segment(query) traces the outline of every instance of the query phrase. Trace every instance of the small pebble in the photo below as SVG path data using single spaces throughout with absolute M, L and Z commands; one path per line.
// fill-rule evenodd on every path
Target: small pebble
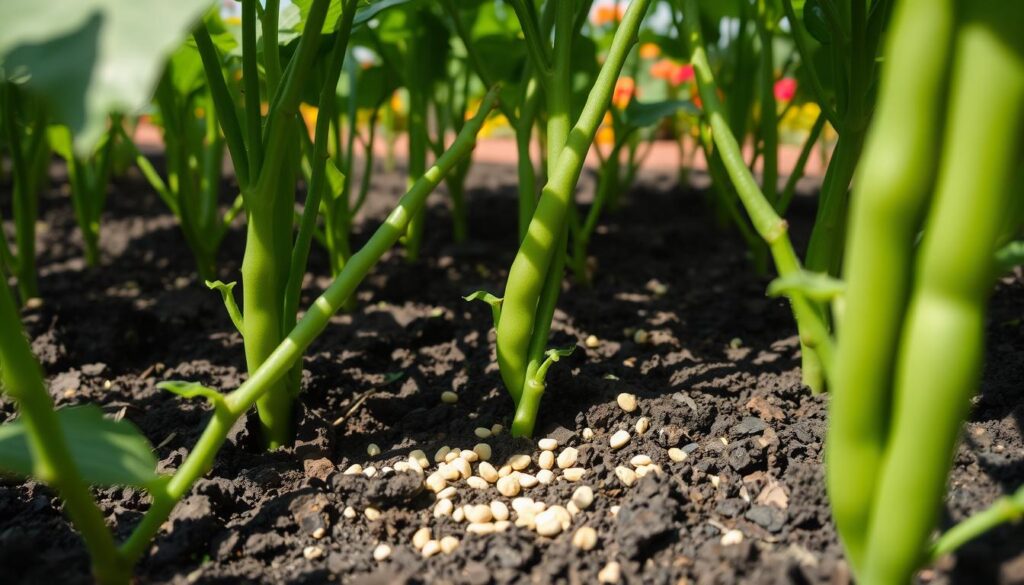
M 627 487 L 631 486 L 637 479 L 637 474 L 633 470 L 623 466 L 617 466 L 614 471 L 617 478 Z
M 357 514 L 355 510 L 352 506 L 347 506 L 343 511 L 343 516 L 348 519 L 352 519 L 356 517 Z
M 675 447 L 668 449 L 668 455 L 670 459 L 674 462 L 681 462 L 685 460 L 688 456 L 686 452 L 678 448 Z
M 633 341 L 637 344 L 641 345 L 646 344 L 649 340 L 649 336 L 648 332 L 642 329 L 638 329 L 633 336 Z
M 557 456 L 557 464 L 560 469 L 566 469 L 572 467 L 576 464 L 579 454 L 578 450 L 572 447 L 567 447 Z
M 601 583 L 611 584 L 618 583 L 621 577 L 621 568 L 619 563 L 613 561 L 608 563 L 598 574 L 598 581 Z
M 740 530 L 732 529 L 723 534 L 720 543 L 724 546 L 736 545 L 742 543 L 744 539 L 744 535 Z
M 439 518 L 451 515 L 455 506 L 450 499 L 438 500 L 434 507 L 433 514 L 435 518 Z
M 494 483 L 498 481 L 499 477 L 497 470 L 493 466 L 493 465 L 486 461 L 481 461 L 478 466 L 478 473 L 480 477 L 488 483 Z
M 364 511 L 364 516 L 368 519 L 372 521 L 378 520 L 381 515 L 381 511 L 376 508 L 372 507 L 367 507 Z
M 492 424 L 491 431 L 492 436 L 499 436 L 504 429 L 504 427 L 500 424 L 497 423 L 493 425 Z
M 427 469 L 430 465 L 429 461 L 424 451 L 419 449 L 415 449 L 409 453 L 409 460 L 414 461 L 423 469 Z
M 472 474 L 472 470 L 469 462 L 464 459 L 459 457 L 450 464 L 458 473 L 462 479 L 468 479 Z
M 429 558 L 441 552 L 441 548 L 440 543 L 436 540 L 429 540 L 423 547 L 421 553 L 424 558 Z
M 466 479 L 468 487 L 480 490 L 484 490 L 489 488 L 490 484 L 486 480 L 481 477 L 476 476 L 472 476 Z
M 323 556 L 323 549 L 318 546 L 308 546 L 303 549 L 303 555 L 305 559 L 310 560 L 314 560 L 319 558 Z
M 391 547 L 389 545 L 382 543 L 375 548 L 373 552 L 373 558 L 377 561 L 384 561 L 391 555 L 392 551 Z
M 364 468 L 359 464 L 353 464 L 346 469 L 343 473 L 345 475 L 357 475 L 362 473 Z
M 617 515 L 622 506 L 618 505 L 614 505 L 609 508 L 610 513 L 614 516 L 618 516 Z
M 628 444 L 631 438 L 630 434 L 624 430 L 618 430 L 610 437 L 610 445 L 612 449 L 619 449 Z
M 600 342 L 598 338 L 594 335 L 589 335 L 585 340 L 585 345 L 587 348 L 594 349 L 598 348 L 600 346 Z
M 634 394 L 628 393 L 619 393 L 616 399 L 618 406 L 624 411 L 628 413 L 634 412 L 637 408 L 637 398 Z
M 427 542 L 431 540 L 432 534 L 429 527 L 424 526 L 418 529 L 413 535 L 412 540 L 413 547 L 419 550 L 423 548 Z
M 475 436 L 481 439 L 485 439 L 491 437 L 492 434 L 490 429 L 482 427 L 477 427 L 474 431 Z
M 650 420 L 646 417 L 642 417 L 636 421 L 635 428 L 636 432 L 640 435 L 645 434 L 649 430 L 650 426 Z
M 451 391 L 444 391 L 441 396 L 441 401 L 446 404 L 454 404 L 458 402 L 458 396 L 455 392 Z
M 480 460 L 485 461 L 489 460 L 492 455 L 492 449 L 488 444 L 484 443 L 480 443 L 474 446 L 473 450 L 478 456 Z
M 439 492 L 437 492 L 436 497 L 438 500 L 443 499 L 451 499 L 456 495 L 457 491 L 455 486 L 447 486 Z
M 452 449 L 448 446 L 443 446 L 434 454 L 434 463 L 440 463 L 444 462 L 448 454 Z
M 558 441 L 554 439 L 550 438 L 543 438 L 538 441 L 538 446 L 541 450 L 548 451 L 552 451 L 558 448 Z
M 468 450 L 462 450 L 460 454 L 460 458 L 470 463 L 475 462 L 479 460 L 479 455 L 475 451 L 466 449 Z
M 460 543 L 459 539 L 453 536 L 449 535 L 442 538 L 439 542 L 440 547 L 441 551 L 445 554 L 449 554 L 455 551 L 458 547 Z
M 636 467 L 641 467 L 651 465 L 652 461 L 648 455 L 641 454 L 635 456 L 630 459 L 630 464 Z
M 511 502 L 512 509 L 518 513 L 516 514 L 523 514 L 533 509 L 534 501 L 528 497 L 516 497 Z
M 594 432 L 591 428 L 587 427 L 582 430 L 582 437 L 585 441 L 589 441 L 593 440 L 594 436 Z
M 597 532 L 591 527 L 587 526 L 583 526 L 574 533 L 572 541 L 573 545 L 582 550 L 589 551 L 595 547 L 597 542 Z
M 378 445 L 374 443 L 370 443 L 367 447 L 367 452 L 368 456 L 373 457 L 380 455 L 382 449 Z
M 496 487 L 501 494 L 507 497 L 513 497 L 518 496 L 521 490 L 521 486 L 517 477 L 511 476 L 506 476 L 498 479 L 496 483 Z
M 510 516 L 510 513 L 507 505 L 500 501 L 496 500 L 491 502 L 489 506 L 494 520 L 499 521 L 508 520 Z
M 530 474 L 520 473 L 518 476 L 518 480 L 522 488 L 531 488 L 537 485 L 539 481 L 535 476 Z
M 551 451 L 543 451 L 538 457 L 538 466 L 542 469 L 553 469 L 555 462 L 555 454 Z
M 527 469 L 531 463 L 531 459 L 529 455 L 521 454 L 517 454 L 510 457 L 508 463 L 513 470 L 520 471 Z
M 572 468 L 564 469 L 562 477 L 567 481 L 579 481 L 585 475 L 586 471 L 584 468 L 576 467 Z
M 368 466 L 370 467 L 366 467 L 363 471 L 363 475 L 371 478 L 377 475 L 377 469 L 373 466 Z
M 487 523 L 494 519 L 489 505 L 481 504 L 479 505 L 473 505 L 465 506 L 464 509 L 465 518 L 471 523 Z
M 427 488 L 436 493 L 438 493 L 446 487 L 447 487 L 447 483 L 444 477 L 442 477 L 437 471 L 428 476 L 424 482 Z
M 539 535 L 551 537 L 559 534 L 562 530 L 562 524 L 560 519 L 554 510 L 546 510 L 535 516 L 536 531 Z
M 551 470 L 547 469 L 541 469 L 535 476 L 539 483 L 546 485 L 550 484 L 554 479 L 554 474 Z
M 452 517 L 455 522 L 463 522 L 465 519 L 464 507 L 459 507 L 455 508 L 452 514 Z
M 467 526 L 467 532 L 480 535 L 491 534 L 495 532 L 495 524 L 490 522 L 486 523 L 472 523 Z
M 312 537 L 317 540 L 322 539 L 326 534 L 326 529 L 322 526 L 315 529 L 312 533 Z
M 588 509 L 592 504 L 594 500 L 594 494 L 591 487 L 584 485 L 577 488 L 573 493 L 571 497 L 571 502 L 580 510 Z

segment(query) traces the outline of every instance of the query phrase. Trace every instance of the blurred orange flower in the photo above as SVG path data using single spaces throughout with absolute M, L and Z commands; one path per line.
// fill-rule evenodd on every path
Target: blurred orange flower
M 639 54 L 642 59 L 648 59 L 648 60 L 657 58 L 661 54 L 660 47 L 656 43 L 648 42 L 642 44 L 639 49 Z
M 625 109 L 636 94 L 636 85 L 634 79 L 630 77 L 620 77 L 617 81 L 613 92 L 612 103 L 617 109 Z
M 653 78 L 667 80 L 671 78 L 676 66 L 672 60 L 665 58 L 657 61 L 650 67 L 650 73 Z
M 591 13 L 591 21 L 594 26 L 601 27 L 609 24 L 613 24 L 621 21 L 625 11 L 625 5 L 617 3 L 615 4 L 599 4 Z

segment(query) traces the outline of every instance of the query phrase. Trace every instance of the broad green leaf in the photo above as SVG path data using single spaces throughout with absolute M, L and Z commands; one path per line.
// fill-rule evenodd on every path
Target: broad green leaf
M 627 126 L 638 128 L 648 127 L 656 124 L 665 118 L 673 115 L 680 111 L 696 116 L 700 114 L 700 110 L 691 101 L 685 100 L 667 100 L 656 102 L 639 102 L 633 99 L 624 111 L 624 120 Z
M 105 417 L 101 409 L 94 404 L 60 409 L 56 412 L 63 434 L 72 456 L 84 480 L 93 485 L 129 485 L 149 489 L 162 481 L 156 470 L 157 462 L 149 442 L 133 424 L 125 420 L 115 421 Z M 19 418 L 12 422 L 0 425 L 0 468 L 25 476 L 33 475 L 34 466 L 26 429 Z
M 828 302 L 842 295 L 845 291 L 845 283 L 825 273 L 811 272 L 803 270 L 796 273 L 777 278 L 770 283 L 767 290 L 767 294 L 774 297 L 783 296 L 802 295 L 811 300 L 821 302 Z
M 134 113 L 146 105 L 163 69 L 163 63 L 212 4 L 210 0 L 51 0 L 3 0 L 0 4 L 0 59 L 8 76 L 24 78 L 26 86 L 50 103 L 58 120 L 68 125 L 75 136 L 76 151 L 87 152 L 97 142 L 105 127 L 107 113 L 115 111 Z

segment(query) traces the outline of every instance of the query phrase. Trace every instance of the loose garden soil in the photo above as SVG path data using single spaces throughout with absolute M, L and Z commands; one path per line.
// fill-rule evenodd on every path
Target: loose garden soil
M 236 429 L 211 470 L 176 509 L 136 571 L 139 583 L 597 583 L 598 573 L 614 560 L 624 583 L 847 583 L 851 580 L 827 509 L 822 462 L 827 396 L 811 396 L 800 384 L 798 344 L 786 302 L 764 296 L 769 277 L 753 273 L 742 243 L 707 212 L 699 190 L 678 190 L 672 173 L 648 173 L 618 212 L 607 216 L 591 247 L 597 264 L 593 288 L 566 283 L 555 319 L 552 346 L 580 343 L 581 349 L 552 368 L 536 435 L 578 448 L 583 480 L 530 487 L 523 494 L 548 504 L 565 504 L 579 484 L 594 488 L 594 504 L 574 517 L 570 529 L 551 539 L 516 525 L 494 535 L 473 535 L 450 517 L 433 518 L 432 495 L 412 471 L 343 476 L 349 465 L 390 467 L 418 448 L 431 456 L 442 446 L 469 448 L 480 442 L 473 429 L 509 423 L 513 405 L 498 381 L 489 308 L 460 298 L 478 288 L 500 293 L 516 244 L 513 168 L 476 165 L 469 183 L 470 240 L 452 245 L 444 196 L 432 196 L 422 262 L 409 264 L 399 249 L 388 254 L 360 288 L 354 310 L 338 315 L 307 355 L 295 447 L 269 454 L 260 451 L 251 420 Z M 178 467 L 211 415 L 203 402 L 188 401 L 154 387 L 162 379 L 194 380 L 229 392 L 245 378 L 242 345 L 216 294 L 199 283 L 176 222 L 134 172 L 114 183 L 103 220 L 103 267 L 90 271 L 82 261 L 62 169 L 54 167 L 51 190 L 43 197 L 39 240 L 42 305 L 24 311 L 25 322 L 59 406 L 90 402 L 137 425 L 152 440 L 164 471 Z M 1019 272 L 999 282 L 991 308 L 985 377 L 955 461 L 942 525 L 947 526 L 1024 483 L 1024 404 L 1019 393 L 1024 374 L 1024 279 Z M 36 482 L 0 478 L 0 583 L 89 583 L 88 557 L 52 490 Z M 930 583 L 1024 583 L 1024 527 L 998 528 L 918 577 Z M 135 488 L 98 489 L 98 501 L 122 539 L 147 509 L 147 495 Z M 401 193 L 401 173 L 382 173 L 354 239 L 363 242 Z M 462 540 L 456 550 L 424 559 L 412 546 L 412 534 L 424 526 Z M 636 454 L 647 454 L 662 468 L 626 488 L 613 471 Z M 237 279 L 245 230 L 235 228 L 221 253 L 221 278 Z M 538 454 L 535 443 L 511 440 L 507 432 L 488 439 L 496 464 L 515 453 Z M 306 303 L 328 283 L 324 253 L 315 249 L 306 286 Z M 794 205 L 792 225 L 799 244 L 813 216 L 813 198 Z M 457 505 L 510 499 L 459 483 Z M 597 529 L 597 546 L 586 553 L 572 545 L 573 531 L 584 525 Z M 636 393 L 640 408 L 628 414 L 615 404 L 620 392 Z M 634 435 L 626 447 L 612 451 L 608 437 L 622 428 Z M 391 557 L 377 562 L 371 553 L 381 542 L 392 546 Z M 14 404 L 1 398 L 0 420 L 14 417 Z M 667 458 L 671 446 L 689 454 L 681 463 Z M 743 541 L 723 545 L 723 533 L 741 532 Z M 641 415 L 651 420 L 647 433 L 634 432 Z M 439 399 L 448 389 L 459 394 L 454 406 Z M 368 505 L 382 510 L 375 521 L 362 513 Z M 368 457 L 368 444 L 380 445 L 380 456 Z M 647 331 L 646 343 L 636 343 L 635 329 Z M 596 348 L 583 347 L 591 334 L 600 340 Z M 585 177 L 580 190 L 589 193 L 592 179 Z

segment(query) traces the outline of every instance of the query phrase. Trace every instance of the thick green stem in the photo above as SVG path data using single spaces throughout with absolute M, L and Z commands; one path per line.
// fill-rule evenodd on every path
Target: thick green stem
M 103 514 L 93 499 L 88 486 L 81 476 L 68 446 L 52 401 L 44 385 L 41 369 L 23 332 L 14 300 L 7 286 L 0 286 L 0 373 L 3 383 L 2 388 L 16 401 L 21 422 L 25 425 L 34 463 L 34 475 L 57 490 L 72 521 L 81 534 L 92 559 L 94 578 L 103 585 L 120 585 L 129 583 L 130 564 L 123 562 L 115 545 L 112 534 L 105 524 Z
M 303 317 L 289 334 L 239 388 L 225 398 L 226 408 L 216 411 L 199 440 L 168 485 L 165 497 L 156 498 L 139 525 L 121 548 L 123 556 L 132 564 L 142 556 L 178 501 L 188 493 L 195 481 L 212 467 L 216 454 L 234 423 L 282 378 L 328 324 L 331 316 L 338 311 L 373 267 L 406 231 L 410 219 L 423 205 L 427 197 L 456 163 L 471 152 L 483 121 L 493 108 L 497 97 L 497 89 L 492 89 L 484 99 L 476 116 L 468 122 L 454 143 L 410 189 L 362 249 L 354 255 L 323 294 L 315 300 Z
M 834 276 L 840 274 L 848 211 L 848 194 L 850 185 L 860 160 L 865 138 L 865 130 L 848 124 L 844 133 L 839 136 L 836 149 L 830 161 L 819 197 L 819 204 L 805 260 L 807 269 L 816 272 L 826 272 Z
M 913 289 L 906 309 L 895 370 L 892 418 L 871 513 L 862 574 L 863 583 L 894 585 L 909 583 L 927 554 L 928 540 L 936 524 L 961 429 L 980 378 L 983 357 L 986 301 L 992 289 L 995 253 L 1006 211 L 1012 208 L 1014 181 L 1024 142 L 1024 42 L 1018 25 L 1024 20 L 1024 4 L 989 0 L 958 3 L 960 23 L 956 35 L 950 81 L 951 93 L 933 204 L 926 220 L 923 239 L 915 265 Z
M 838 353 L 833 380 L 826 454 L 827 485 L 837 528 L 855 572 L 863 566 L 869 511 L 872 507 L 881 458 L 888 433 L 892 375 L 900 329 L 911 281 L 914 244 L 935 172 L 948 65 L 948 52 L 952 42 L 954 1 L 905 0 L 896 12 L 886 54 L 878 111 L 867 143 L 860 176 L 851 204 L 851 218 L 844 270 L 846 289 L 844 314 L 838 325 Z
M 755 20 L 761 47 L 760 56 L 761 64 L 760 111 L 760 135 L 762 143 L 762 190 L 767 200 L 777 205 L 778 177 L 778 144 L 777 105 L 774 93 L 774 64 L 773 31 L 775 24 L 771 19 L 766 0 L 758 0 L 757 7 L 758 14 Z
M 614 85 L 626 57 L 635 40 L 640 23 L 649 5 L 649 0 L 634 0 L 627 9 L 620 27 L 614 36 L 610 50 L 584 106 L 581 116 L 569 134 L 568 141 L 558 156 L 516 257 L 510 269 L 506 286 L 501 320 L 497 328 L 497 348 L 499 367 L 506 389 L 515 396 L 516 388 L 522 389 L 526 379 L 530 348 L 540 296 L 550 267 L 559 251 L 558 244 L 564 236 L 565 219 L 585 158 L 601 120 L 609 105 Z
M 718 98 L 714 79 L 704 47 L 700 27 L 699 6 L 697 0 L 683 0 L 685 37 L 689 46 L 698 86 L 717 150 L 741 201 L 749 216 L 755 230 L 769 246 L 778 274 L 784 276 L 797 273 L 802 269 L 787 233 L 787 223 L 777 215 L 772 205 L 764 196 L 743 160 L 741 150 L 727 123 L 721 103 Z M 803 296 L 798 294 L 790 297 L 801 340 L 804 382 L 815 391 L 819 391 L 831 364 L 832 346 L 821 310 Z

